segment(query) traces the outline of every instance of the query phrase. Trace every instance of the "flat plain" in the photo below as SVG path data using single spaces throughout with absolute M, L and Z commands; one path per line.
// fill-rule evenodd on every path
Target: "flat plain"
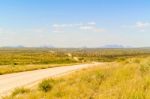
M 52 76 L 46 77 L 42 81 L 42 79 L 35 85 L 31 87 L 19 86 L 18 88 L 12 89 L 12 94 L 7 96 L 7 95 L 1 98 L 6 99 L 63 99 L 75 99 L 79 98 L 84 99 L 111 99 L 127 99 L 150 99 L 150 82 L 149 78 L 150 70 L 150 48 L 122 49 L 65 49 L 47 48 L 43 49 L 39 48 L 27 48 L 11 49 L 5 48 L 0 50 L 0 70 L 1 76 L 10 75 L 12 73 L 25 71 L 32 72 L 32 70 L 43 69 L 47 70 L 50 69 L 60 68 L 65 65 L 66 69 L 71 67 L 72 65 L 77 64 L 89 64 L 93 63 L 94 64 L 89 66 L 91 67 L 82 69 L 70 74 L 61 76 L 56 78 Z M 94 63 L 106 63 L 102 67 L 100 64 L 95 66 Z M 39 77 L 41 76 L 36 76 Z

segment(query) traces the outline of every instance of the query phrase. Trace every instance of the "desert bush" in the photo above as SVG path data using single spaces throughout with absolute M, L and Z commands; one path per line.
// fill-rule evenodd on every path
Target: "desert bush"
M 12 92 L 12 96 L 15 96 L 19 94 L 22 94 L 30 92 L 30 90 L 22 87 L 23 88 L 17 88 Z
M 145 61 L 145 62 L 140 64 L 140 71 L 142 75 L 150 71 L 150 62 L 149 61 Z
M 54 80 L 48 79 L 44 80 L 39 84 L 39 90 L 44 91 L 42 92 L 47 92 L 51 90 L 52 88 L 52 81 Z

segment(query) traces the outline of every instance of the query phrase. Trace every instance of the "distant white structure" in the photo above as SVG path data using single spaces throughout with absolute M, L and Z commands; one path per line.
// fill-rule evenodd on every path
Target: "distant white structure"
M 70 53 L 67 54 L 68 57 L 72 57 L 72 54 Z
M 56 52 L 54 51 L 50 51 L 52 50 L 48 51 L 53 54 Z
M 74 57 L 72 58 L 76 61 L 79 61 L 79 58 L 78 57 Z

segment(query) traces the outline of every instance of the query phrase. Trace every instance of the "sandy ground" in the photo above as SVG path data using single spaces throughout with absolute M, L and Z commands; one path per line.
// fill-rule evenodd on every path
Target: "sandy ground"
M 6 95 L 16 88 L 18 87 L 27 86 L 31 86 L 35 83 L 41 81 L 43 79 L 50 77 L 60 76 L 64 74 L 65 74 L 81 69 L 92 67 L 97 65 L 104 64 L 102 63 L 92 63 L 90 64 L 85 64 L 70 66 L 57 67 L 53 68 L 38 70 L 24 72 L 9 74 L 4 75 L 0 75 L 0 96 L 2 96 Z

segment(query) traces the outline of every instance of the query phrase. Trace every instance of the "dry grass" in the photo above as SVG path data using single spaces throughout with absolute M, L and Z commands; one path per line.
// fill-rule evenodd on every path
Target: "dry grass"
M 77 72 L 71 75 L 51 80 L 49 80 L 49 83 L 53 86 L 50 88 L 52 89 L 47 92 L 41 91 L 37 86 L 37 88 L 30 91 L 30 93 L 21 94 L 18 96 L 9 96 L 4 98 L 7 99 L 150 99 L 150 58 L 131 58 L 133 59 L 128 59 L 124 61 L 115 63 L 110 63 L 106 65 L 108 66 L 100 67 L 98 66 L 91 69 L 85 69 Z
M 46 48 L 0 48 L 0 75 L 10 73 L 25 71 L 40 69 L 46 68 L 59 66 L 68 65 L 79 63 L 85 63 L 93 61 L 97 61 L 101 62 L 106 61 L 104 62 L 115 61 L 123 61 L 130 57 L 145 57 L 149 55 L 150 53 L 150 49 L 93 49 L 68 49 Z

